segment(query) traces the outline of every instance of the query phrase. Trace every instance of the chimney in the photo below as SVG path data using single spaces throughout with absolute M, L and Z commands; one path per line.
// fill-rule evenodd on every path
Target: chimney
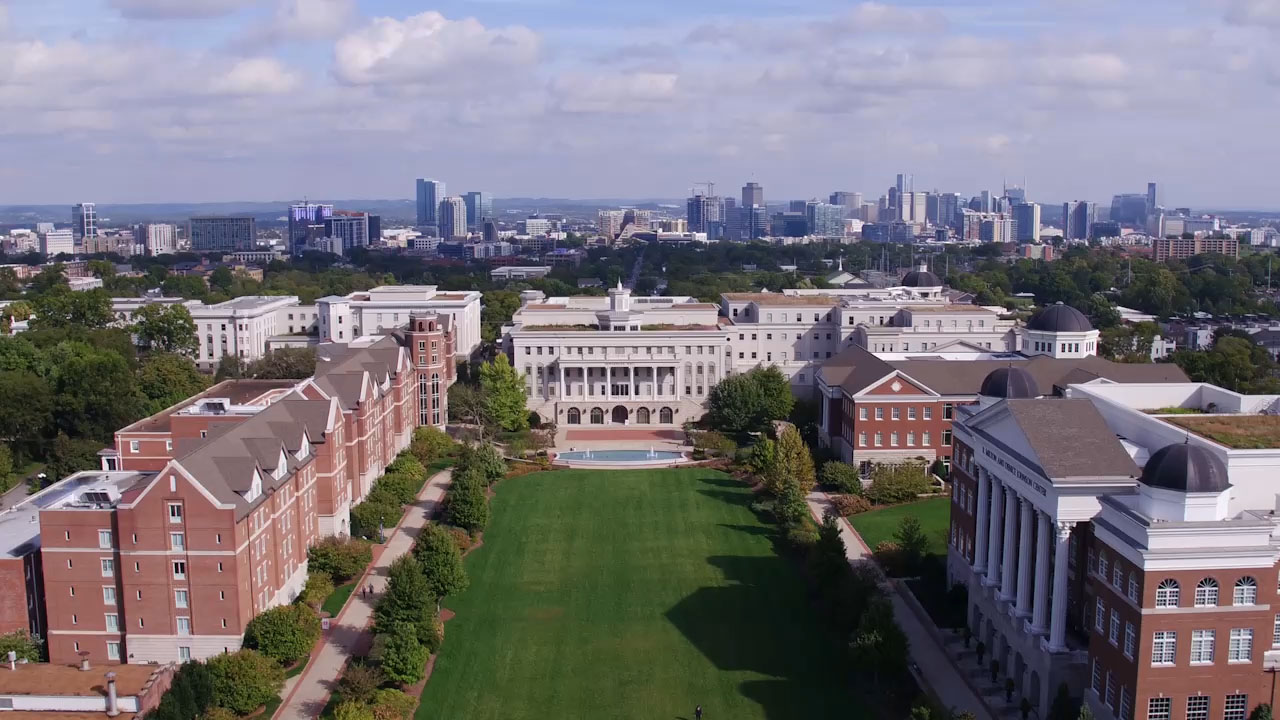
M 81 660 L 79 669 L 82 671 L 89 671 L 91 667 L 89 659 L 90 653 L 87 651 L 82 651 L 79 653 Z
M 9 666 L 11 671 L 16 670 L 16 651 L 11 650 L 7 652 Z
M 118 716 L 120 712 L 118 705 L 116 678 L 116 672 L 108 672 L 104 675 L 107 681 L 107 717 L 113 717 Z

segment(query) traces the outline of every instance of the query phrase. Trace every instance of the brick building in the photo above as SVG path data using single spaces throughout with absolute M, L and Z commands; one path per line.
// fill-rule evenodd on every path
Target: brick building
M 25 627 L 46 633 L 51 662 L 72 663 L 84 651 L 97 661 L 139 663 L 180 661 L 238 649 L 246 623 L 262 610 L 294 600 L 306 579 L 307 547 L 321 537 L 349 532 L 349 509 L 363 498 L 396 454 L 408 446 L 416 425 L 442 426 L 447 418 L 447 389 L 454 379 L 454 323 L 448 315 L 413 315 L 406 330 L 348 345 L 320 344 L 315 375 L 302 381 L 229 380 L 160 413 L 119 430 L 114 447 L 102 452 L 103 469 L 66 478 L 0 518 L 0 538 L 30 576 Z M 18 625 L 24 613 L 0 603 L 0 622 Z M 11 571 L 0 556 L 0 572 Z
M 1060 683 L 1085 699 L 1099 720 L 1140 718 L 1148 720 L 1243 720 L 1257 704 L 1275 702 L 1272 675 L 1280 665 L 1280 599 L 1277 595 L 1280 525 L 1274 479 L 1280 464 L 1280 436 L 1273 416 L 1280 407 L 1280 396 L 1246 396 L 1198 383 L 1070 384 L 1061 398 L 1037 397 L 1034 379 L 1015 367 L 1005 383 L 993 383 L 977 403 L 957 411 L 948 576 L 968 589 L 968 623 L 1021 695 L 1030 699 L 1043 717 Z

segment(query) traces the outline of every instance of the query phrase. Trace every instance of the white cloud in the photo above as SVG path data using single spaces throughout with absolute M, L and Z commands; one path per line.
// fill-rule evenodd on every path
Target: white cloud
M 945 16 L 938 9 L 927 9 L 906 8 L 874 2 L 862 2 L 835 22 L 841 31 L 898 33 L 937 32 L 943 30 L 947 24 Z
M 556 100 L 555 105 L 559 110 L 572 113 L 629 113 L 645 107 L 655 107 L 679 100 L 676 96 L 679 77 L 676 73 L 627 72 L 623 73 L 570 73 L 556 78 L 551 85 L 551 91 Z
M 236 62 L 229 70 L 213 79 L 210 88 L 214 93 L 232 95 L 273 95 L 286 93 L 296 88 L 301 82 L 297 73 L 288 69 L 274 58 L 250 58 Z
M 255 3 L 259 0 L 110 0 L 110 5 L 127 18 L 156 20 L 171 19 L 193 19 L 219 17 L 230 14 Z
M 1258 25 L 1275 28 L 1280 28 L 1280 0 L 1227 0 L 1225 17 L 1230 22 L 1241 25 Z
M 348 27 L 356 13 L 356 0 L 279 0 L 273 25 L 273 34 L 280 37 L 307 39 L 325 39 L 335 37 Z
M 538 60 L 540 49 L 540 37 L 530 29 L 520 26 L 488 29 L 474 18 L 451 20 L 437 12 L 431 11 L 403 19 L 377 18 L 365 27 L 343 36 L 336 42 L 334 73 L 343 82 L 360 85 L 402 84 L 407 85 L 453 85 L 461 83 L 483 86 L 489 81 L 475 83 L 479 73 L 497 68 L 527 68 Z

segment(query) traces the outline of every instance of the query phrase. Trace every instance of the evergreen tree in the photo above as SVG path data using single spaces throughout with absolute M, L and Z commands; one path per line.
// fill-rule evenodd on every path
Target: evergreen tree
M 526 389 L 524 380 L 510 363 L 505 354 L 499 353 L 494 360 L 481 366 L 480 373 L 481 388 L 484 398 L 485 413 L 488 419 L 501 429 L 510 432 L 520 431 L 528 429 L 528 412 L 526 408 Z
M 426 650 L 419 642 L 413 624 L 400 622 L 393 625 L 382 647 L 379 659 L 381 668 L 389 679 L 406 685 L 415 683 L 422 679 L 428 654 Z
M 469 583 L 459 548 L 448 531 L 440 525 L 434 523 L 427 526 L 416 542 L 414 549 L 414 555 L 420 562 L 432 594 L 439 599 L 465 590 Z
M 816 473 L 811 453 L 797 430 L 789 426 L 784 431 L 778 441 L 777 460 L 779 471 L 784 477 L 794 480 L 802 492 L 806 494 L 812 491 L 816 483 Z

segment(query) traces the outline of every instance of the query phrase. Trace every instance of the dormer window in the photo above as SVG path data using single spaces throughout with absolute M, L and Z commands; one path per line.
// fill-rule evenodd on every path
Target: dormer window
M 255 470 L 251 482 L 250 488 L 244 494 L 244 498 L 246 502 L 252 502 L 262 495 L 262 486 L 260 474 Z

